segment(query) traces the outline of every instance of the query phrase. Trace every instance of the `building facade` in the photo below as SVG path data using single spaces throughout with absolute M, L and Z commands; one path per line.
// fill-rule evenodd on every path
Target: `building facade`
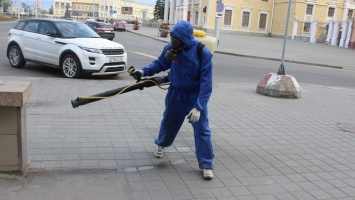
M 53 0 L 53 17 L 63 17 L 68 7 L 72 17 L 76 18 L 85 19 L 93 17 L 98 18 L 105 19 L 140 20 L 148 20 L 154 18 L 154 7 L 140 3 L 132 2 L 128 0 Z
M 212 31 L 218 28 L 221 31 L 234 32 L 240 34 L 254 34 L 269 35 L 275 37 L 284 37 L 289 4 L 289 0 L 242 0 L 238 1 L 234 0 L 165 0 L 165 13 L 164 20 L 173 24 L 180 20 L 186 20 L 195 26 L 207 31 Z M 291 39 L 312 42 L 323 42 L 332 45 L 336 45 L 346 47 L 351 43 L 351 39 L 355 6 L 355 0 L 292 0 L 290 14 L 289 24 L 287 34 Z M 219 7 L 222 2 L 223 6 Z

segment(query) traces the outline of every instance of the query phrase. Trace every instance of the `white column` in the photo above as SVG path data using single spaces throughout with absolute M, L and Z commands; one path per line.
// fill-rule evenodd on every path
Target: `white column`
M 203 25 L 203 28 L 206 28 L 207 31 L 209 27 L 210 28 L 208 24 L 209 22 L 209 18 L 207 16 L 211 15 L 209 14 L 214 14 L 215 16 L 215 11 L 212 11 L 211 7 L 212 3 L 216 3 L 216 1 L 212 0 L 208 0 L 206 15 L 206 20 Z
M 190 23 L 194 25 L 195 23 L 195 19 L 194 21 L 195 16 L 194 9 L 194 0 L 191 0 L 190 11 Z
M 188 0 L 183 0 L 183 15 L 182 19 L 185 20 L 187 20 L 188 8 Z
M 176 4 L 176 0 L 171 0 L 170 9 L 169 21 L 171 24 L 175 24 L 175 16 Z
M 201 25 L 202 28 L 201 18 L 202 10 L 202 0 L 199 1 L 198 12 L 198 24 L 196 25 Z
M 296 35 L 297 37 L 298 24 L 298 20 L 294 20 L 292 34 L 291 39 L 294 40 L 295 38 Z
M 142 18 L 143 22 L 147 20 L 148 10 L 146 9 L 142 9 Z
M 326 41 L 326 44 L 330 44 L 331 42 L 331 40 L 333 32 L 333 28 L 334 22 L 332 21 L 330 21 L 328 25 L 328 29 Z
M 310 29 L 310 41 L 311 43 L 315 43 L 316 41 L 317 24 L 317 21 L 312 21 Z
M 169 8 L 169 0 L 165 0 L 164 16 L 164 20 L 165 22 L 169 20 L 168 18 Z
M 346 26 L 348 26 L 348 22 L 347 21 L 343 21 L 342 24 L 342 30 L 341 37 L 339 42 L 339 46 L 342 47 L 344 47 L 344 44 L 346 39 L 348 27 Z
M 339 23 L 340 23 L 339 21 L 335 21 L 334 24 L 332 37 L 331 41 L 331 45 L 337 45 L 337 40 L 339 28 Z
M 345 42 L 344 47 L 347 48 L 348 48 L 350 40 L 351 33 L 352 29 L 353 21 L 352 20 L 348 22 L 347 36 Z

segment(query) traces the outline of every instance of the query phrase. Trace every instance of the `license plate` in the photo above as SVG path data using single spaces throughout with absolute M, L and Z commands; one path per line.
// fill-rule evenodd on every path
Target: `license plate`
M 110 31 L 104 31 L 107 32 L 112 32 Z
M 116 58 L 110 58 L 109 60 L 110 64 L 112 62 L 122 62 L 123 60 L 123 58 L 122 57 L 118 57 Z

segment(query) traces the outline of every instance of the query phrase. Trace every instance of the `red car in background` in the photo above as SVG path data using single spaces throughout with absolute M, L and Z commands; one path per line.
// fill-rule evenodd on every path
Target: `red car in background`
M 87 25 L 97 33 L 100 37 L 105 38 L 111 40 L 113 40 L 115 36 L 114 29 L 111 25 L 103 22 L 90 21 L 86 21 L 85 24 Z
M 125 32 L 126 30 L 126 23 L 122 21 L 116 21 L 113 23 L 113 27 L 116 32 L 116 30 L 123 31 Z

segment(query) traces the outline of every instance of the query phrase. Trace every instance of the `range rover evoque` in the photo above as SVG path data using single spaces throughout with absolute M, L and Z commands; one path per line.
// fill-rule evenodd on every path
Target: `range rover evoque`
M 127 54 L 124 48 L 121 44 L 102 38 L 90 28 L 82 22 L 62 19 L 20 19 L 9 32 L 7 51 L 7 56 L 12 67 L 17 68 L 23 68 L 27 62 L 37 63 L 58 68 L 62 73 L 64 77 L 71 78 L 77 78 L 83 75 L 117 75 L 126 71 L 127 59 Z

